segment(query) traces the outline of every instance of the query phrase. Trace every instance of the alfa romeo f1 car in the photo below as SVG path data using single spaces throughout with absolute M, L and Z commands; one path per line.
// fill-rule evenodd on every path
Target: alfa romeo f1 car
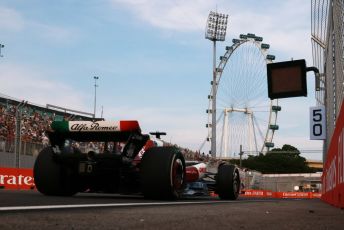
M 163 133 L 152 133 L 153 135 L 142 134 L 138 121 L 121 121 L 117 122 L 103 121 L 54 121 L 51 125 L 51 130 L 46 131 L 51 144 L 39 153 L 34 166 L 34 179 L 38 191 L 45 195 L 62 196 L 71 196 L 79 192 L 97 192 L 131 194 L 142 194 L 145 198 L 154 199 L 176 199 L 181 197 L 190 183 L 201 182 L 207 186 L 209 192 L 216 192 L 221 199 L 229 199 L 233 200 L 238 197 L 240 186 L 239 170 L 233 165 L 222 163 L 217 168 L 217 173 L 208 172 L 206 163 L 200 162 L 186 162 L 180 149 L 172 146 L 166 146 L 160 138 Z M 96 142 L 98 146 L 94 147 Z

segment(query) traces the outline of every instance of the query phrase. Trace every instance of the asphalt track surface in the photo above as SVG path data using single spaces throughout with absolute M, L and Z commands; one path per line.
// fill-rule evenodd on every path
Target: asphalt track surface
M 286 199 L 281 200 L 273 199 L 240 199 L 236 201 L 222 201 L 216 198 L 209 197 L 187 198 L 175 202 L 167 201 L 158 201 L 146 200 L 139 196 L 126 196 L 114 194 L 81 194 L 71 197 L 46 197 L 35 191 L 20 191 L 0 190 L 0 229 L 123 229 L 233 229 L 344 229 L 344 210 L 333 207 L 317 199 L 306 200 Z

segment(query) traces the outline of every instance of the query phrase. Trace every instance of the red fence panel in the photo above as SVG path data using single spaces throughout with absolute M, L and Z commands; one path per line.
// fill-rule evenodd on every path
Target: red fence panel
M 331 140 L 330 146 L 327 153 L 327 158 L 323 168 L 322 185 L 322 199 L 327 202 L 337 207 L 344 208 L 344 107 L 342 104 L 341 110 L 336 123 L 336 127 Z

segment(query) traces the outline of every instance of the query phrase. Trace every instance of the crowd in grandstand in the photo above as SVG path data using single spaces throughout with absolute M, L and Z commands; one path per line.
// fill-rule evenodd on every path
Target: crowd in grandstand
M 202 161 L 206 161 L 206 162 L 210 160 L 209 157 L 209 155 L 205 155 L 203 152 L 201 155 L 201 153 L 197 151 L 195 152 L 189 149 L 185 149 L 181 148 L 182 150 L 182 154 L 183 154 L 185 159 L 190 160 Z
M 28 106 L 21 109 L 20 130 L 21 137 L 21 141 L 25 142 L 34 143 L 38 143 L 42 144 L 47 143 L 47 138 L 45 135 L 45 131 L 53 121 L 54 117 L 34 110 Z M 16 106 L 12 105 L 4 105 L 0 104 L 0 150 L 9 152 L 13 151 L 15 135 L 16 131 L 16 116 L 17 110 Z
M 38 108 L 29 104 L 20 107 L 20 139 L 23 143 L 27 143 L 37 145 L 40 149 L 49 144 L 49 141 L 44 132 L 51 126 L 52 121 L 56 119 L 56 115 L 53 111 L 48 112 L 43 109 Z M 16 131 L 16 124 L 17 106 L 10 103 L 0 103 L 0 151 L 7 152 L 14 152 L 15 137 Z M 187 160 L 209 161 L 209 156 L 198 152 L 176 146 L 181 149 L 184 156 Z M 88 149 L 92 149 L 96 152 L 103 152 L 104 148 L 104 143 L 93 143 L 91 142 L 86 145 L 83 143 L 76 143 L 78 148 L 87 150 Z M 66 116 L 62 119 L 68 119 Z

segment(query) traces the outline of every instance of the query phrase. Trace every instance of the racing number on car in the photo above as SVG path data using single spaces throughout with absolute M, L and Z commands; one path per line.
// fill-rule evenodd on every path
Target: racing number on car
M 93 169 L 93 166 L 91 164 L 87 164 L 87 170 L 86 168 L 87 173 L 92 173 Z
M 310 107 L 310 139 L 313 140 L 322 140 L 326 139 L 326 126 L 325 107 L 323 106 L 317 106 L 315 107 Z
M 93 165 L 86 162 L 80 162 L 79 167 L 79 173 L 92 173 L 93 171 Z

